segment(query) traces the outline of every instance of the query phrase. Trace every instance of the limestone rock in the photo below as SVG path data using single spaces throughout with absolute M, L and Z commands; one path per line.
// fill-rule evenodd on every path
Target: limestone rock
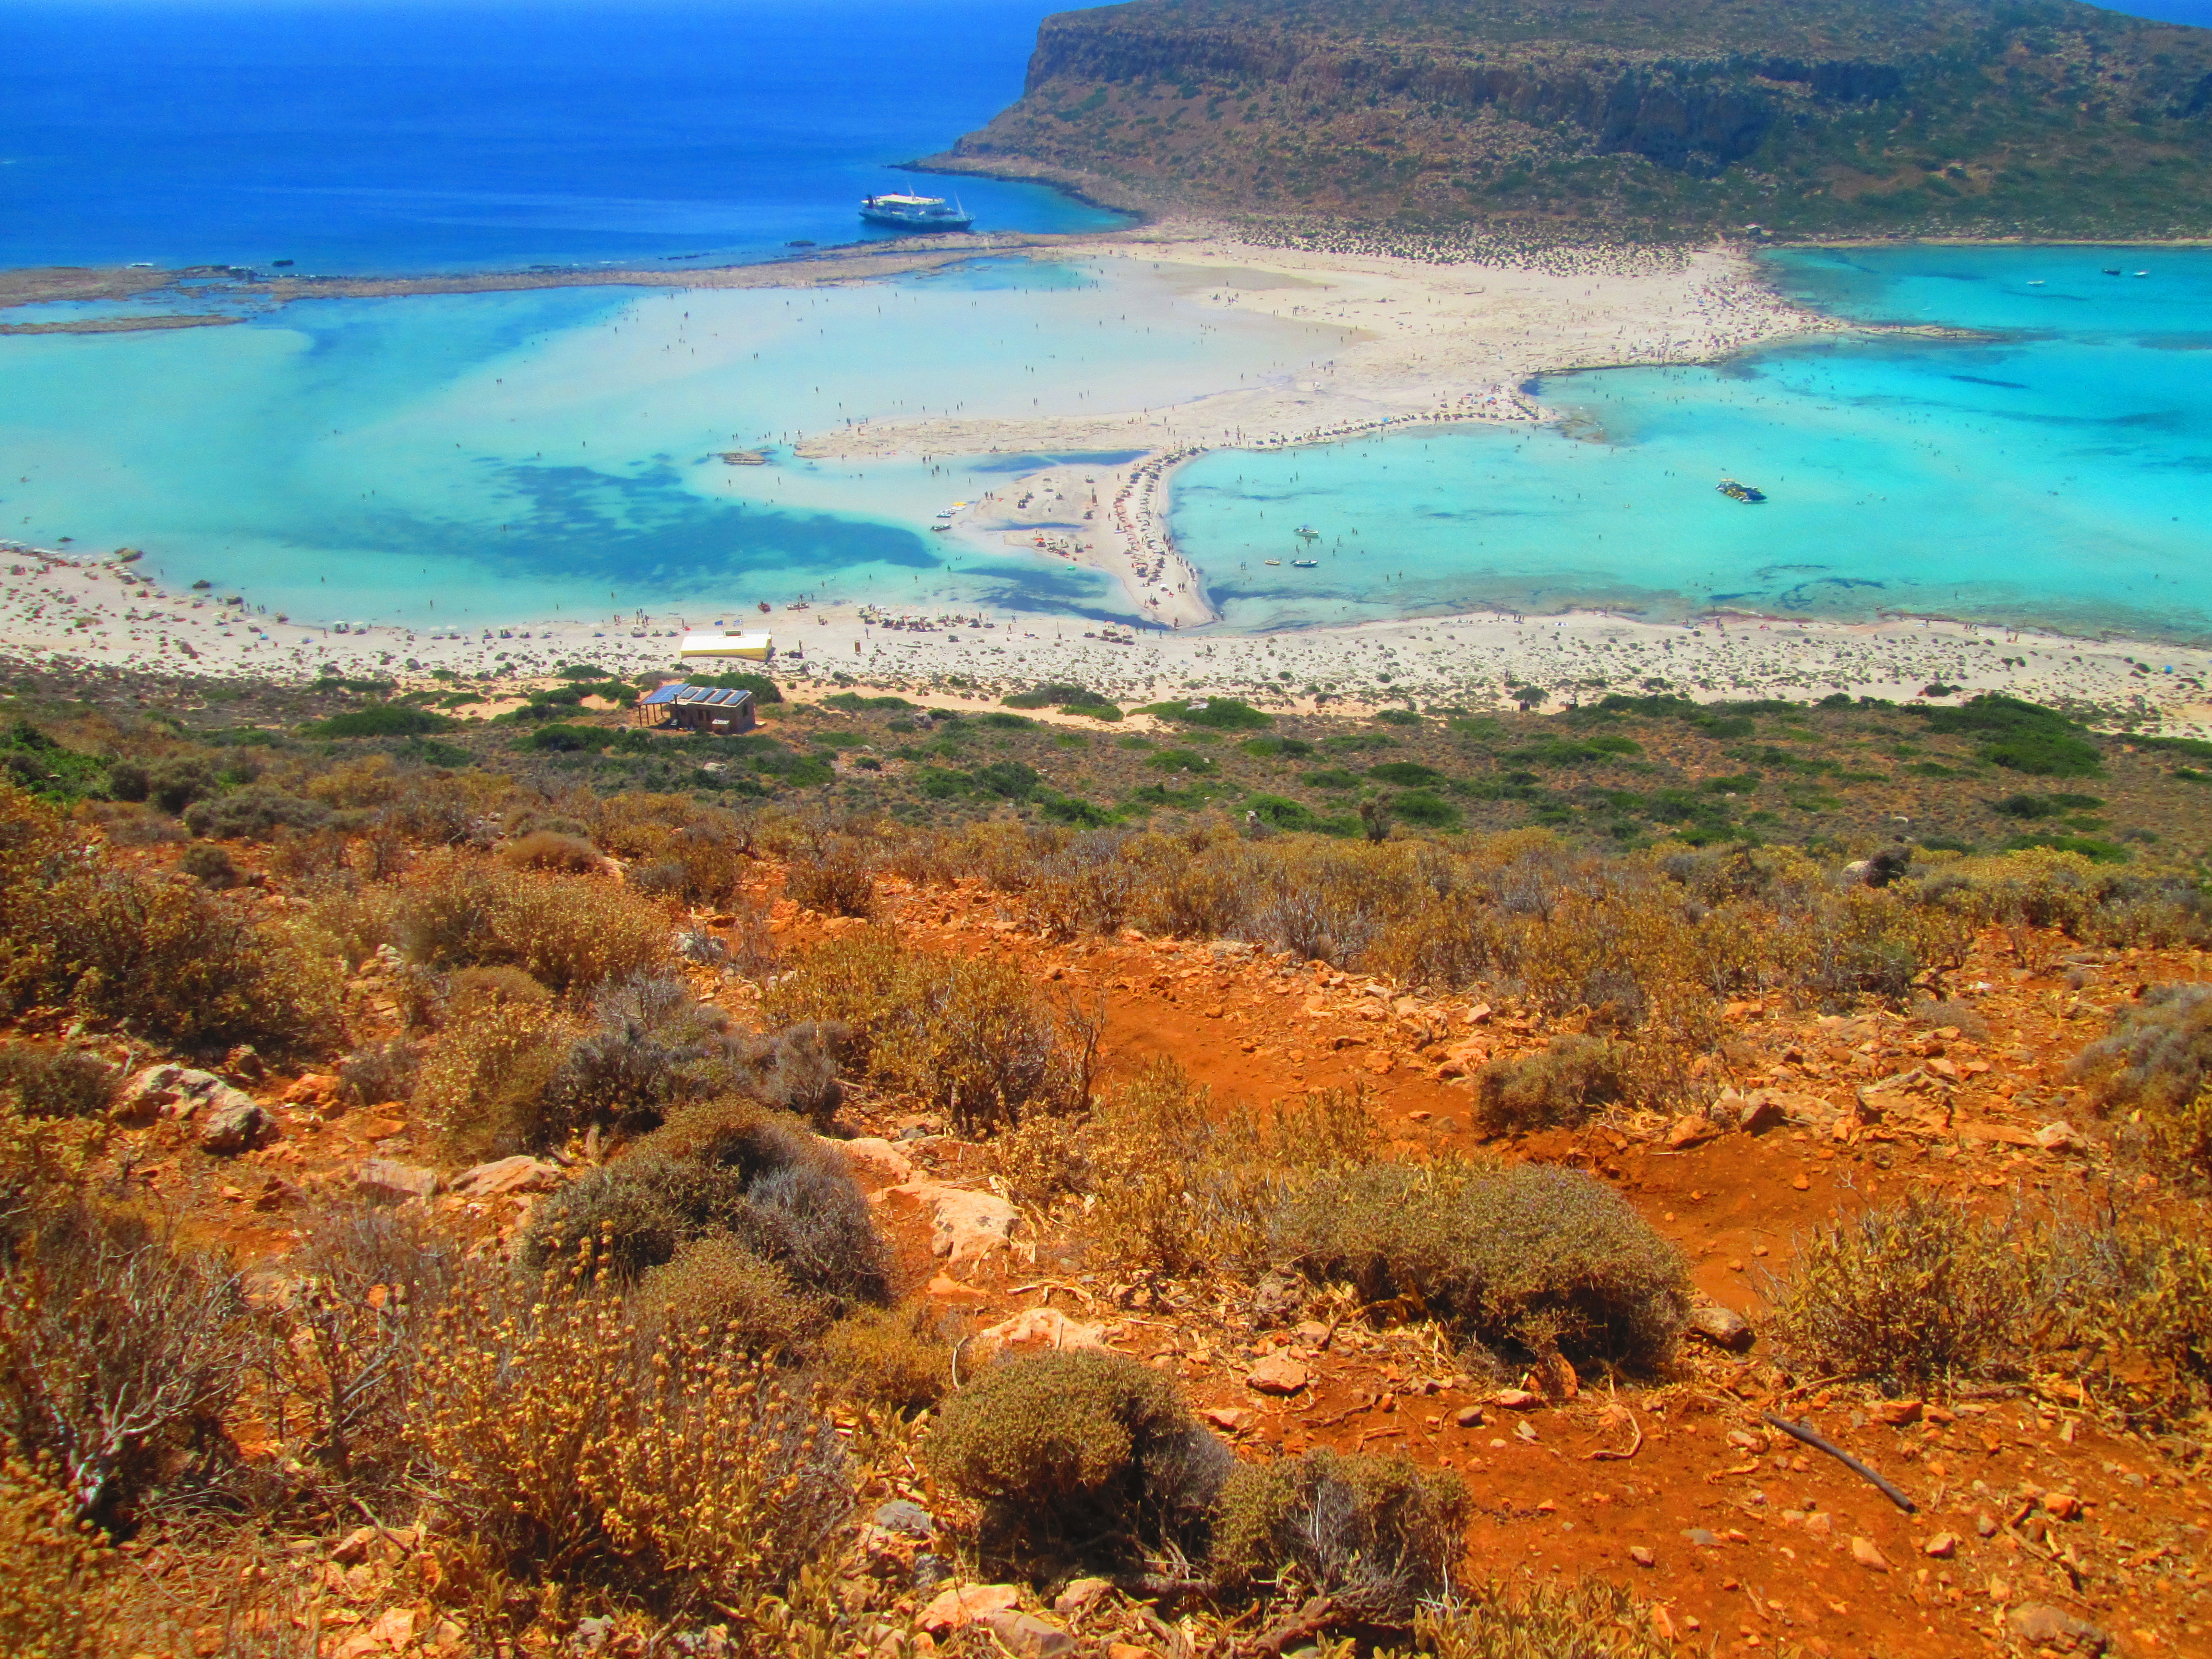
M 224 1088 L 222 1093 L 235 1097 L 228 1101 L 216 1101 L 203 1122 L 198 1140 L 202 1151 L 218 1156 L 233 1156 L 280 1139 L 281 1128 L 274 1116 L 257 1103 L 236 1091 Z
M 1514 1410 L 1532 1410 L 1542 1404 L 1541 1396 L 1533 1392 L 1516 1388 L 1499 1389 L 1492 1397 L 1492 1403 L 1506 1409 Z
M 545 1160 L 519 1154 L 471 1167 L 451 1181 L 450 1191 L 473 1198 L 538 1193 L 552 1190 L 562 1184 L 563 1175 L 559 1166 Z
M 1756 1339 L 1753 1327 L 1742 1316 L 1717 1304 L 1703 1303 L 1691 1308 L 1685 1324 L 1688 1334 L 1700 1338 L 1728 1352 L 1739 1352 L 1749 1348 Z
M 1011 1249 L 1022 1218 L 1014 1204 L 993 1194 L 956 1188 L 930 1181 L 915 1181 L 885 1189 L 880 1197 L 905 1199 L 926 1209 L 932 1218 L 932 1251 L 957 1267 L 976 1262 L 996 1249 Z
M 1872 1571 L 1887 1573 L 1891 1571 L 1891 1565 L 1874 1540 L 1862 1536 L 1853 1536 L 1850 1541 L 1850 1549 L 1854 1560 Z
M 127 1080 L 110 1110 L 111 1118 L 124 1123 L 149 1123 L 162 1116 L 178 1119 L 190 1118 L 205 1108 L 217 1110 L 253 1104 L 251 1097 L 213 1073 L 171 1064 L 144 1068 Z
M 907 1499 L 893 1499 L 882 1504 L 871 1515 L 871 1523 L 879 1529 L 915 1538 L 927 1538 L 934 1535 L 938 1527 L 935 1517 L 921 1505 Z
M 1923 1413 L 1923 1403 L 1917 1399 L 1880 1401 L 1870 1407 L 1869 1414 L 1875 1421 L 1893 1426 L 1904 1426 L 1921 1421 Z
M 2048 1604 L 2024 1603 L 2008 1609 L 2005 1621 L 2011 1633 L 2032 1647 L 2051 1649 L 2063 1654 L 2081 1656 L 2087 1659 L 2106 1653 L 2112 1638 L 2099 1627 Z
M 1102 1326 L 1075 1322 L 1056 1309 L 1043 1307 L 1024 1311 L 978 1333 L 969 1348 L 976 1364 L 987 1363 L 990 1358 L 1006 1351 L 1055 1351 L 1103 1348 Z
M 1683 1150 L 1711 1139 L 1715 1132 L 1715 1127 L 1710 1119 L 1699 1114 L 1686 1114 L 1674 1119 L 1665 1134 L 1664 1144 L 1671 1150 Z
M 434 1194 L 438 1182 L 434 1170 L 387 1159 L 372 1158 L 364 1161 L 356 1173 L 354 1186 L 356 1195 L 372 1203 L 395 1204 L 412 1200 L 427 1200 Z

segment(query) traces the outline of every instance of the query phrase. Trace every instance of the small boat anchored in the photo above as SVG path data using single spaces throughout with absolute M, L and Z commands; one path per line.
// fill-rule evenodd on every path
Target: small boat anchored
M 1756 504 L 1765 502 L 1767 498 L 1764 492 L 1733 478 L 1723 478 L 1717 487 L 1719 492 L 1741 504 Z
M 1293 568 L 1313 568 L 1317 567 L 1317 560 L 1310 559 L 1297 559 L 1291 562 Z

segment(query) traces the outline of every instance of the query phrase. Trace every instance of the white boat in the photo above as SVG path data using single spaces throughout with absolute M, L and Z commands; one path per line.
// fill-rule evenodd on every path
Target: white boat
M 887 228 L 928 232 L 965 231 L 974 222 L 957 203 L 949 204 L 944 199 L 897 192 L 868 196 L 860 203 L 860 214 L 866 222 Z

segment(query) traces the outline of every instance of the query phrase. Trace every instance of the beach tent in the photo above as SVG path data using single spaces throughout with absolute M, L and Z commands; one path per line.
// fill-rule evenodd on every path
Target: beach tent
M 717 659 L 737 658 L 766 662 L 772 653 L 772 639 L 768 634 L 686 634 L 682 638 L 678 655 L 684 659 Z

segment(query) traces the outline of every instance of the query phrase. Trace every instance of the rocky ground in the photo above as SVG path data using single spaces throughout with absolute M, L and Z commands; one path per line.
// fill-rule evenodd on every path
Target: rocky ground
M 1557 1367 L 1504 1386 L 1466 1374 L 1428 1324 L 1370 1325 L 1345 1301 L 1283 1282 L 1161 1290 L 1087 1270 L 1061 1216 L 1012 1202 L 986 1152 L 898 1100 L 854 1091 L 834 1129 L 899 1248 L 906 1287 L 961 1334 L 956 1366 L 1007 1347 L 1108 1346 L 1165 1370 L 1247 1458 L 1308 1449 L 1389 1449 L 1464 1474 L 1476 1497 L 1469 1556 L 1485 1576 L 1560 1580 L 1595 1573 L 1651 1599 L 1685 1650 L 1942 1656 L 1997 1651 L 2212 1653 L 2212 1612 L 2201 1577 L 2209 1510 L 2191 1442 L 2124 1432 L 2063 1386 L 1963 1387 L 1940 1401 L 1893 1400 L 1779 1370 L 1764 1337 L 1765 1275 L 1786 1266 L 1797 1236 L 1837 1212 L 1909 1191 L 2166 1202 L 2158 1177 L 2114 1164 L 2067 1081 L 2067 1062 L 2145 982 L 2208 977 L 2201 953 L 2076 949 L 2061 939 L 1990 935 L 1955 980 L 1986 1036 L 1877 1011 L 1847 1018 L 1732 1002 L 1712 1112 L 1671 1120 L 1640 1112 L 1479 1148 L 1483 1154 L 1570 1164 L 1610 1182 L 1686 1255 L 1708 1305 L 1672 1372 L 1632 1388 Z M 1108 1079 L 1171 1055 L 1232 1112 L 1321 1087 L 1358 1088 L 1401 1155 L 1474 1154 L 1468 1078 L 1486 1059 L 1535 1049 L 1552 1034 L 1510 1004 L 1408 996 L 1389 985 L 1224 945 L 1119 937 L 1055 944 L 1016 901 L 967 881 L 946 889 L 884 880 L 879 909 L 926 949 L 1008 957 L 1037 984 L 1103 1004 Z M 401 1104 L 340 1107 L 331 1076 L 267 1070 L 249 1051 L 198 1072 L 118 1041 L 110 1056 L 132 1067 L 114 1182 L 158 1194 L 200 1237 L 266 1263 L 289 1249 L 305 1201 L 346 1194 L 422 1207 L 490 1251 L 512 1240 L 532 1206 L 595 1155 L 444 1169 Z M 325 1540 L 300 1612 L 335 1659 L 465 1650 L 431 1601 L 419 1536 L 376 1522 Z M 885 1607 L 947 1640 L 980 1619 L 1017 1653 L 1182 1651 L 1172 1629 L 1080 1583 L 1049 1609 L 1007 1588 L 934 1582 L 939 1566 Z M 868 1494 L 876 1568 L 902 1578 L 932 1549 L 944 1501 L 911 1462 Z M 398 981 L 374 959 L 347 987 L 349 1037 L 360 1046 L 397 1029 Z M 797 909 L 765 866 L 757 890 L 784 951 L 864 924 Z M 1810 1430 L 1897 1486 L 1903 1504 L 1775 1420 Z M 758 988 L 703 968 L 696 977 L 742 1021 Z M 165 1576 L 158 1546 L 138 1565 L 185 1602 L 218 1592 Z M 64 1023 L 33 1013 L 22 1035 Z

